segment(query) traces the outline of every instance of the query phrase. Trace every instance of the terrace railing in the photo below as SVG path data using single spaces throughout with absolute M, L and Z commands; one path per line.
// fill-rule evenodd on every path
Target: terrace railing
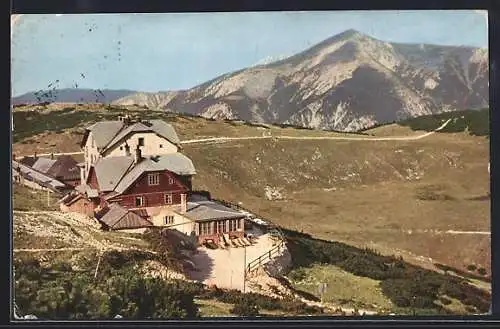
M 285 247 L 285 245 L 284 240 L 280 240 L 278 244 L 268 251 L 262 254 L 262 255 L 248 263 L 245 270 L 247 275 L 253 271 L 257 269 L 266 263 L 273 258 L 273 256 L 280 254 L 280 253 Z

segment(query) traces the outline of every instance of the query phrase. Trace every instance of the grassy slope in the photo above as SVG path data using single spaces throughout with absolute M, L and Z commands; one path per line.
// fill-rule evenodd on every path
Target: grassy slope
M 354 275 L 339 268 L 333 265 L 321 265 L 317 264 L 309 268 L 305 268 L 300 274 L 304 277 L 294 282 L 294 286 L 299 289 L 320 297 L 319 290 L 319 283 L 326 283 L 327 287 L 323 299 L 326 302 L 330 302 L 339 305 L 356 308 L 381 310 L 390 310 L 394 307 L 391 302 L 382 292 L 379 286 L 379 281 L 364 277 Z M 297 268 L 287 275 L 291 277 L 297 276 Z
M 324 239 L 332 239 L 363 247 L 368 246 L 389 254 L 397 253 L 423 266 L 438 262 L 464 269 L 469 263 L 490 268 L 490 237 L 482 235 L 451 235 L 437 233 L 430 230 L 489 230 L 489 198 L 473 200 L 488 194 L 489 190 L 487 167 L 489 142 L 483 137 L 471 136 L 457 128 L 447 133 L 440 133 L 418 141 L 381 142 L 331 141 L 239 141 L 216 145 L 186 145 L 185 153 L 192 158 L 199 174 L 194 178 L 194 188 L 210 190 L 215 197 L 241 203 L 247 208 L 286 227 L 307 232 Z M 13 148 L 19 150 L 41 150 L 44 142 L 50 150 L 74 151 L 81 136 L 81 130 L 70 128 L 61 133 L 56 122 L 71 122 L 81 127 L 92 120 L 115 117 L 119 111 L 100 111 L 93 109 L 81 115 L 80 111 L 54 111 L 39 115 L 36 119 L 26 120 L 33 114 L 23 110 L 14 113 L 17 141 Z M 173 124 L 182 139 L 222 136 L 261 136 L 264 129 L 247 124 L 222 122 L 142 111 L 147 118 L 163 118 Z M 273 134 L 296 135 L 339 135 L 335 133 L 272 127 Z M 281 201 L 269 201 L 264 196 L 264 186 L 279 187 L 285 198 Z M 409 125 L 390 128 L 399 135 L 410 134 L 415 130 L 429 130 L 431 126 Z M 34 122 L 45 122 L 51 132 L 39 134 L 33 127 Z M 392 135 L 385 126 L 372 129 L 369 133 L 376 135 Z M 435 129 L 446 116 L 433 123 Z
M 489 268 L 489 237 L 482 235 L 451 235 L 416 232 L 420 230 L 489 230 L 489 199 L 472 200 L 487 196 L 489 189 L 487 167 L 489 148 L 487 139 L 462 133 L 440 133 L 418 141 L 385 142 L 268 140 L 240 141 L 214 145 L 185 145 L 185 153 L 193 159 L 198 171 L 194 181 L 195 188 L 209 190 L 217 197 L 243 203 L 246 207 L 285 226 L 306 231 L 323 238 L 335 239 L 358 245 L 369 245 L 388 252 L 398 251 L 405 256 L 419 255 L 432 258 L 436 261 L 461 268 L 473 263 Z M 33 108 L 17 108 L 13 115 L 16 126 L 14 149 L 30 155 L 34 150 L 77 151 L 82 127 L 94 120 L 115 118 L 122 111 L 118 109 L 65 105 L 55 109 L 51 106 L 40 112 L 32 112 Z M 260 136 L 265 129 L 251 124 L 222 122 L 135 109 L 131 109 L 131 114 L 139 114 L 147 118 L 162 118 L 174 125 L 181 139 L 186 139 L 216 136 Z M 414 128 L 433 129 L 448 117 L 462 117 L 461 113 L 444 113 L 436 120 L 429 117 L 414 119 L 421 124 L 404 123 Z M 335 133 L 275 127 L 271 129 L 273 134 L 296 135 L 339 135 Z M 286 200 L 273 202 L 265 199 L 264 188 L 268 185 L 282 190 Z M 485 111 L 468 115 L 483 115 L 473 120 L 485 125 Z M 373 129 L 369 133 L 385 135 L 387 126 Z M 63 133 L 55 133 L 62 128 L 74 126 L 80 127 L 65 129 Z M 483 126 L 476 124 L 478 132 Z M 453 130 L 463 126 L 459 123 Z M 48 128 L 49 132 L 39 133 Z M 432 200 L 437 194 L 438 200 Z
M 58 199 L 53 192 L 49 194 L 49 200 L 47 200 L 47 192 L 38 191 L 18 184 L 13 184 L 13 209 L 16 210 L 28 211 L 41 210 L 58 210 L 59 208 L 58 203 Z

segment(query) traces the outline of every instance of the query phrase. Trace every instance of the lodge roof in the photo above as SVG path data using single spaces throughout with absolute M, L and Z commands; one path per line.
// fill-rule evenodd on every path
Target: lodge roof
M 64 180 L 75 180 L 80 178 L 80 170 L 77 165 L 77 161 L 72 158 L 71 156 L 67 155 L 60 155 L 57 159 L 49 169 L 46 173 L 50 176 Z
M 151 222 L 143 218 L 134 212 L 127 209 L 115 203 L 113 203 L 108 206 L 108 210 L 99 220 L 112 230 L 142 228 L 154 226 Z
M 56 161 L 55 159 L 51 159 L 42 157 L 38 157 L 36 161 L 31 167 L 35 170 L 39 172 L 44 173 L 46 174 L 51 167 L 53 166 Z
M 132 123 L 128 125 L 123 122 L 124 121 L 104 121 L 98 122 L 86 128 L 86 131 L 81 144 L 82 148 L 86 142 L 89 132 L 92 132 L 97 148 L 101 151 L 107 150 L 118 143 L 121 140 L 132 133 L 143 132 L 153 132 L 166 139 L 172 143 L 178 145 L 180 141 L 173 127 L 169 124 L 162 120 L 154 120 Z
M 137 122 L 121 130 L 109 143 L 103 150 L 109 149 L 131 133 L 140 132 L 153 132 L 175 144 L 179 144 L 180 141 L 174 129 L 171 125 L 167 123 L 162 120 L 153 120 L 146 122 Z
M 105 192 L 114 191 L 113 196 L 124 193 L 128 187 L 136 181 L 143 173 L 148 172 L 162 171 L 167 170 L 179 175 L 193 175 L 197 173 L 191 160 L 181 153 L 173 153 L 158 156 L 151 158 L 144 158 L 138 163 L 134 165 L 134 160 L 132 156 L 128 156 L 101 158 L 95 164 L 95 170 L 100 190 Z
M 94 198 L 98 197 L 98 191 L 90 186 L 86 184 L 82 185 L 81 184 L 77 186 L 76 185 L 75 190 L 82 194 L 84 194 L 88 197 L 90 198 Z
M 227 207 L 219 203 L 212 201 L 200 201 L 196 202 L 187 202 L 187 210 L 185 214 L 181 214 L 187 217 L 194 221 L 199 222 L 215 220 L 224 219 L 234 219 L 246 217 L 245 214 Z M 174 207 L 174 211 L 180 213 L 181 209 L 181 205 Z
M 13 170 L 15 170 L 20 174 L 27 179 L 35 182 L 40 185 L 48 188 L 54 191 L 58 191 L 61 189 L 65 188 L 65 184 L 43 173 L 37 171 L 30 167 L 20 163 L 16 161 L 12 161 L 12 166 Z

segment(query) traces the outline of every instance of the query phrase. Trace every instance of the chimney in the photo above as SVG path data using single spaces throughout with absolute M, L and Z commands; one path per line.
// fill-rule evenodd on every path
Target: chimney
M 125 146 L 125 150 L 126 156 L 130 156 L 131 155 L 130 151 L 130 147 L 126 142 Z
M 139 163 L 142 159 L 141 149 L 140 148 L 138 144 L 135 151 L 135 155 L 134 160 L 135 164 Z
M 183 214 L 187 212 L 187 194 L 183 193 L 181 195 L 181 213 L 183 213 Z
M 80 183 L 81 185 L 85 185 L 85 170 L 84 166 L 80 166 Z

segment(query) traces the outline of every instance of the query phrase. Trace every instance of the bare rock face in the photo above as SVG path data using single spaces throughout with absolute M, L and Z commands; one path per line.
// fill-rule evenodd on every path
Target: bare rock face
M 266 199 L 271 201 L 278 200 L 283 200 L 284 198 L 283 193 L 283 189 L 281 188 L 276 187 L 266 186 L 264 190 Z
M 320 129 L 355 131 L 380 123 L 390 122 L 423 115 L 458 110 L 484 108 L 488 106 L 488 50 L 470 47 L 405 44 L 390 43 L 378 40 L 353 30 L 349 30 L 326 40 L 309 49 L 288 58 L 227 74 L 186 91 L 131 95 L 114 102 L 118 104 L 135 104 L 172 111 L 196 114 L 215 119 L 237 119 L 255 122 L 289 124 Z

